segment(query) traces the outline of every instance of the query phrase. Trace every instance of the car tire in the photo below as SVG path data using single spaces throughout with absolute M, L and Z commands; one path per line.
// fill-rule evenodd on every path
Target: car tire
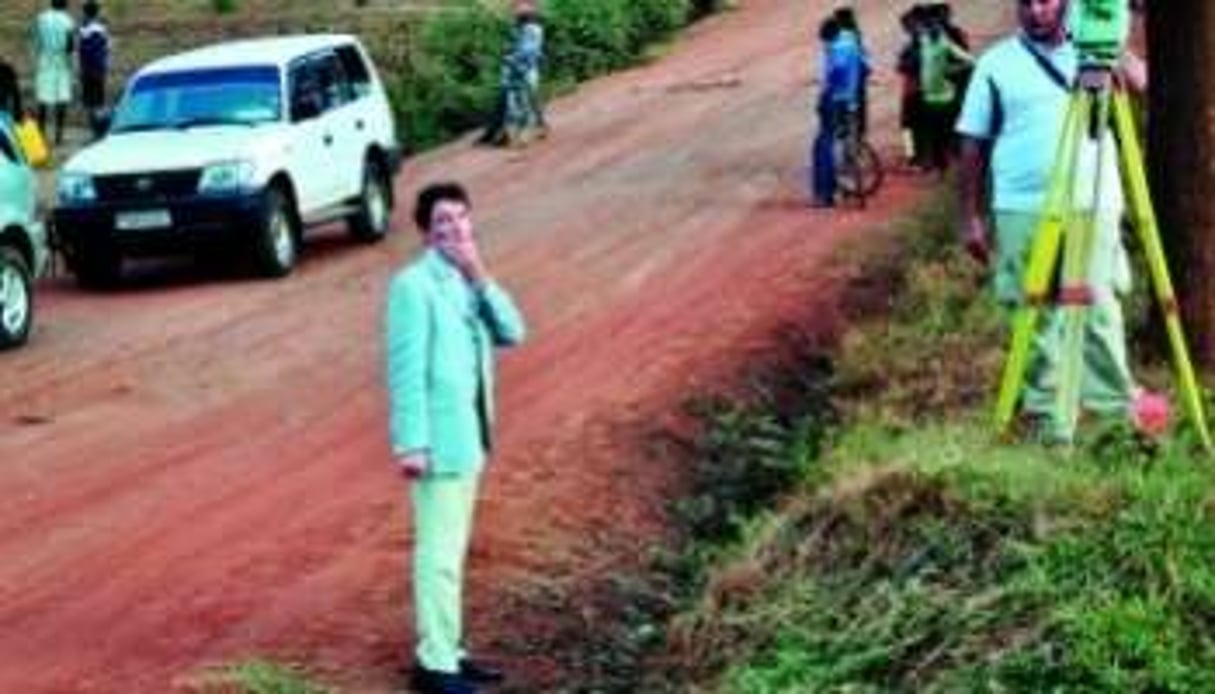
M 87 289 L 106 289 L 114 287 L 119 283 L 122 273 L 122 259 L 119 254 L 111 250 L 94 248 L 87 251 L 83 249 L 77 249 L 74 257 L 69 256 L 69 265 L 79 285 Z
M 383 240 L 390 229 L 393 200 L 390 180 L 381 166 L 371 159 L 365 163 L 362 189 L 357 202 L 358 210 L 348 218 L 349 229 L 353 237 L 361 241 L 371 243 Z
M 278 186 L 271 186 L 265 193 L 260 223 L 255 246 L 255 260 L 258 272 L 264 277 L 282 277 L 288 275 L 293 269 L 298 259 L 299 245 L 299 232 L 295 214 L 289 196 Z
M 34 311 L 32 296 L 32 275 L 24 258 L 16 249 L 9 247 L 0 247 L 0 349 L 9 349 L 25 344 L 33 322 Z

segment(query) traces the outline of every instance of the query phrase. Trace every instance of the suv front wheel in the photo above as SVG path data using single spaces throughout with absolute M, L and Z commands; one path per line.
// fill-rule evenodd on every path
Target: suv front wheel
M 33 309 L 31 289 L 32 278 L 27 264 L 22 256 L 16 249 L 9 247 L 0 247 L 0 349 L 6 349 L 18 346 L 24 343 L 28 337 L 33 318 Z
M 283 277 L 290 273 L 296 264 L 298 252 L 298 233 L 294 211 L 289 198 L 279 186 L 271 186 L 266 192 L 255 247 L 255 260 L 260 274 L 269 277 Z
M 359 198 L 357 211 L 347 219 L 351 233 L 357 239 L 367 242 L 374 242 L 383 239 L 388 232 L 391 220 L 392 202 L 392 192 L 389 179 L 382 167 L 370 158 L 364 165 L 362 190 Z

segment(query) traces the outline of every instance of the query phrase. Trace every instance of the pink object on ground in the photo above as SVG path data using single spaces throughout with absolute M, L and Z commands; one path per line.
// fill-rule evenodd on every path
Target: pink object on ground
M 1140 432 L 1149 436 L 1160 436 L 1167 430 L 1169 422 L 1170 408 L 1168 399 L 1163 395 L 1144 390 L 1135 395 L 1132 405 L 1132 420 L 1135 427 Z

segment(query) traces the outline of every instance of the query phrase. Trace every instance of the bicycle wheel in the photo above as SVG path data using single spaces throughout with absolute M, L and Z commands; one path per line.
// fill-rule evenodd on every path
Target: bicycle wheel
M 875 149 L 867 142 L 862 141 L 855 151 L 854 164 L 854 178 L 859 194 L 865 197 L 873 196 L 880 188 L 884 180 L 884 167 L 880 157 Z
M 835 154 L 837 187 L 840 193 L 847 197 L 862 199 L 874 195 L 880 188 L 884 180 L 884 169 L 879 156 L 874 148 L 866 142 L 850 142 L 846 140 L 840 140 L 836 142 Z

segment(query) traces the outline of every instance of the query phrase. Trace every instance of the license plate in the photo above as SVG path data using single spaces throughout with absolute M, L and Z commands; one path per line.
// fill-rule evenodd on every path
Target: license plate
M 170 228 L 171 224 L 171 217 L 168 210 L 147 210 L 117 213 L 115 220 L 115 227 L 119 230 L 140 230 Z

